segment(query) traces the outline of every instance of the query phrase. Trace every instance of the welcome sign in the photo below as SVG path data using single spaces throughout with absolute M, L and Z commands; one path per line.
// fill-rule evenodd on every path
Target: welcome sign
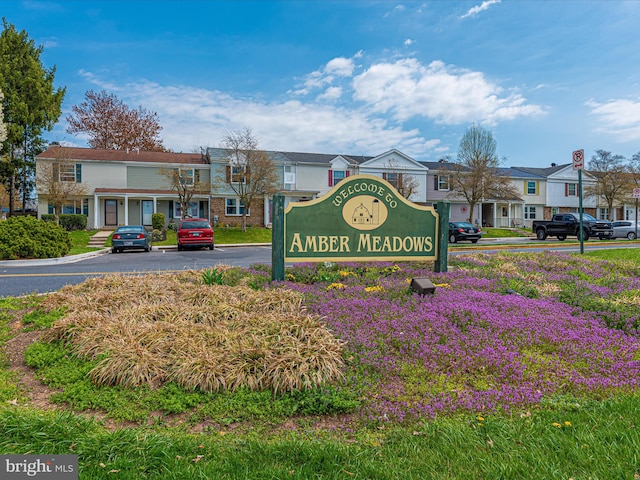
M 313 201 L 290 203 L 284 211 L 284 260 L 289 262 L 352 261 L 380 261 L 433 260 L 437 259 L 438 213 L 431 207 L 424 207 L 408 201 L 397 192 L 392 185 L 381 178 L 369 175 L 354 175 L 343 180 L 328 193 Z

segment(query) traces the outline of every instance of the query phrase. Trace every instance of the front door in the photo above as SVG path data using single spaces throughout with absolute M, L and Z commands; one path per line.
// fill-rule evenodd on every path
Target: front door
M 118 205 L 117 200 L 105 200 L 105 226 L 116 226 L 118 223 L 118 218 L 117 213 Z
M 146 226 L 152 225 L 153 205 L 153 201 L 149 200 L 142 200 L 142 224 Z

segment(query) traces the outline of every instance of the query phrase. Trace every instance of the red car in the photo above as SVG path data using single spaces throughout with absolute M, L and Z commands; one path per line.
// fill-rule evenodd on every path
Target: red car
M 212 251 L 214 248 L 214 234 L 213 229 L 209 221 L 203 218 L 188 218 L 180 221 L 177 233 L 178 250 L 182 250 L 186 247 L 194 246 L 195 247 L 207 247 Z

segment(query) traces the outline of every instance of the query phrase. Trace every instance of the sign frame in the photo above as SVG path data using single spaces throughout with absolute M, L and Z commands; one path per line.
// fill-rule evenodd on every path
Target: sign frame
M 334 186 L 330 191 L 318 198 L 307 202 L 292 202 L 284 209 L 282 231 L 282 254 L 285 262 L 406 261 L 437 261 L 440 223 L 438 213 L 434 207 L 415 204 L 406 199 L 387 181 L 374 175 L 361 174 L 347 177 Z

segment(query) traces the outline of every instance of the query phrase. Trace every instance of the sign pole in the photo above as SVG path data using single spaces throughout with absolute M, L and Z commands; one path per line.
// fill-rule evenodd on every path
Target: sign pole
M 580 253 L 583 254 L 584 252 L 584 242 L 583 219 L 583 205 L 582 200 L 583 202 L 582 189 L 582 169 L 578 169 L 578 178 L 579 200 L 579 210 L 580 214 L 579 229 L 580 249 Z
M 272 223 L 272 281 L 284 281 L 284 201 L 285 199 L 283 194 L 274 194 L 272 205 L 273 210 L 272 215 L 273 222 Z
M 633 188 L 633 197 L 635 200 L 635 225 L 634 229 L 635 239 L 639 238 L 638 237 L 638 220 L 639 222 L 638 213 L 638 200 L 640 197 L 640 188 L 636 187 L 637 188 Z
M 435 272 L 448 272 L 448 240 L 450 208 L 450 203 L 447 201 L 441 201 L 437 203 L 438 221 L 438 242 L 437 253 L 438 255 L 434 267 Z
M 584 247 L 583 214 L 583 210 L 582 179 L 582 171 L 584 168 L 584 150 L 580 149 L 572 152 L 573 168 L 574 170 L 578 170 L 578 184 L 579 206 L 579 229 L 578 236 L 580 243 L 580 253 L 583 254 L 584 252 Z

